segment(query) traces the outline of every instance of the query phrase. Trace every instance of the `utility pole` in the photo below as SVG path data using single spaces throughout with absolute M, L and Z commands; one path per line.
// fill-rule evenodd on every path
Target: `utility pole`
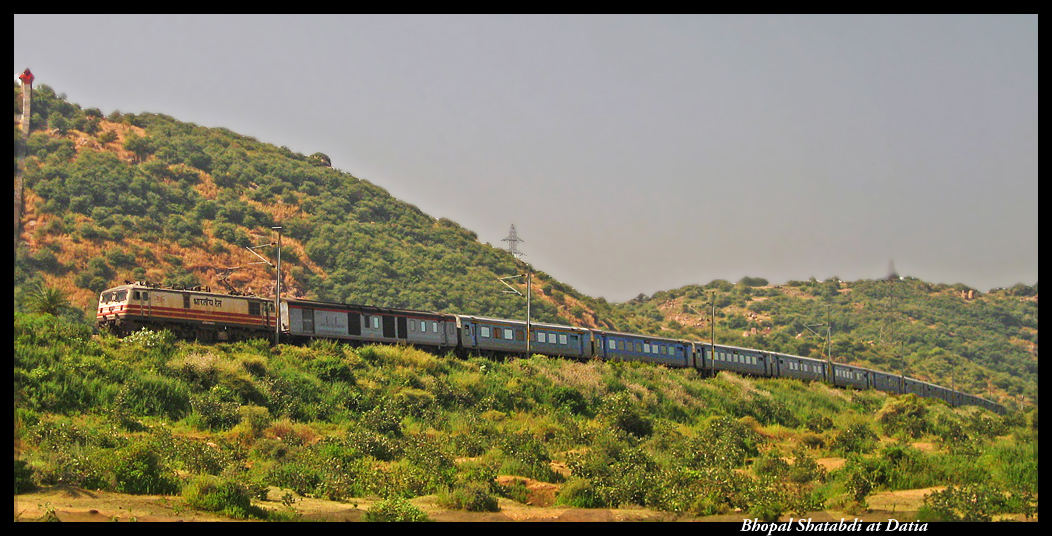
M 532 269 L 528 263 L 527 266 L 527 275 L 526 273 L 527 281 L 527 317 L 526 340 L 526 355 L 528 359 L 531 355 L 531 306 L 532 284 Z
M 715 354 L 715 340 L 714 336 L 715 316 L 715 297 L 716 289 L 710 289 L 711 297 L 710 337 L 710 354 L 709 358 L 710 362 L 710 367 Z M 703 317 L 705 315 L 699 312 L 692 304 L 685 304 L 696 313 Z
M 275 324 L 274 343 L 276 347 L 279 344 L 280 330 L 280 303 L 281 281 L 281 236 L 282 226 L 276 226 L 271 228 L 277 231 L 278 235 L 277 244 L 276 286 L 275 287 Z
M 527 289 L 526 297 L 527 301 L 526 327 L 526 355 L 528 358 L 531 354 L 531 311 L 532 267 L 526 263 L 527 270 L 527 274 L 506 277 L 498 279 L 515 293 L 522 296 L 522 293 L 503 280 L 521 277 L 526 277 Z M 514 224 L 512 224 L 509 232 L 509 236 L 501 240 L 509 242 L 508 250 L 517 260 L 526 254 L 518 251 L 517 244 L 525 241 L 518 237 Z
M 499 281 L 510 289 L 502 292 L 507 293 L 513 293 L 523 297 L 523 294 L 505 280 L 514 279 L 522 277 L 526 277 L 527 288 L 527 292 L 525 296 L 527 301 L 526 322 L 526 355 L 528 358 L 531 354 L 531 306 L 532 284 L 532 268 L 527 263 L 527 273 L 523 274 L 498 278 Z
M 821 334 L 810 328 L 814 327 L 819 327 L 823 325 L 827 327 L 827 350 L 826 354 L 828 375 L 827 377 L 830 381 L 834 381 L 833 374 L 833 370 L 831 356 L 831 334 L 830 305 L 826 305 L 827 313 L 827 322 L 823 324 L 822 323 L 818 324 L 804 325 L 804 327 L 816 335 L 820 336 Z

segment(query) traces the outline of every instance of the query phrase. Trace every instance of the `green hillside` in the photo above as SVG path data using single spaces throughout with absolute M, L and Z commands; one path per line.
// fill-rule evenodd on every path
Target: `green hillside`
M 27 140 L 15 134 L 16 156 L 23 147 L 28 156 L 14 166 L 24 174 L 25 198 L 15 271 L 15 310 L 26 310 L 27 293 L 41 285 L 65 293 L 80 311 L 91 311 L 99 290 L 125 280 L 145 280 L 172 285 L 224 288 L 221 276 L 229 267 L 232 287 L 266 296 L 273 294 L 273 271 L 244 248 L 275 241 L 274 225 L 283 227 L 283 289 L 288 295 L 335 301 L 524 319 L 525 300 L 504 293 L 498 278 L 525 272 L 525 266 L 504 250 L 478 242 L 476 234 L 447 219 L 436 219 L 393 197 L 377 185 L 330 167 L 325 154 L 304 155 L 219 128 L 206 128 L 159 114 L 104 113 L 63 100 L 44 84 L 34 91 L 32 130 Z M 1037 286 L 1018 285 L 984 294 L 960 285 L 930 284 L 910 278 L 892 281 L 800 281 L 774 286 L 759 278 L 745 278 L 736 285 L 722 280 L 665 291 L 617 305 L 586 296 L 539 270 L 534 281 L 533 317 L 538 320 L 700 340 L 711 338 L 710 303 L 716 301 L 716 342 L 824 358 L 826 328 L 814 326 L 830 320 L 833 358 L 957 387 L 1011 406 L 1037 402 Z M 15 84 L 15 109 L 19 112 L 20 88 Z M 273 247 L 259 250 L 273 260 Z
M 371 504 L 367 513 L 385 519 L 415 519 L 424 515 L 402 499 L 421 499 L 446 511 L 491 512 L 525 503 L 560 509 L 646 508 L 678 518 L 719 515 L 773 520 L 780 516 L 865 516 L 869 519 L 990 520 L 1010 513 L 1012 519 L 1033 518 L 1038 503 L 1037 410 L 1000 416 L 974 407 L 952 408 L 938 400 L 830 388 L 821 382 L 743 378 L 726 372 L 706 379 L 695 371 L 631 363 L 577 362 L 540 356 L 504 361 L 431 355 L 410 347 L 380 346 L 351 347 L 320 340 L 308 346 L 269 345 L 266 340 L 208 345 L 173 340 L 170 334 L 147 332 L 120 339 L 51 316 L 15 313 L 13 330 L 16 401 L 15 499 L 33 503 L 37 486 L 170 496 L 163 502 L 179 509 L 218 511 L 233 518 L 297 519 L 302 496 L 339 501 L 338 512 L 357 510 L 359 502 Z M 551 492 L 534 496 L 538 482 Z

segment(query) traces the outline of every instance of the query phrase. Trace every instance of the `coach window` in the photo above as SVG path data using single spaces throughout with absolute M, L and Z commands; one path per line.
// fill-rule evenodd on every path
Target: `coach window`
M 524 341 L 525 339 L 525 334 L 524 330 L 515 330 L 515 340 L 520 341 Z
M 258 316 L 261 314 L 261 310 L 259 302 L 249 302 L 248 307 L 248 314 Z
M 559 343 L 563 345 L 567 345 L 567 336 L 564 334 L 559 334 Z
M 188 294 L 184 294 L 183 297 L 183 303 L 184 309 L 190 309 L 190 297 Z
M 615 349 L 615 341 L 611 339 L 609 340 L 608 341 L 608 348 L 612 350 Z
M 380 317 L 378 316 L 373 316 L 372 319 L 372 326 L 375 330 L 380 328 Z
M 486 326 L 481 326 L 480 331 L 480 337 L 490 338 L 490 328 Z

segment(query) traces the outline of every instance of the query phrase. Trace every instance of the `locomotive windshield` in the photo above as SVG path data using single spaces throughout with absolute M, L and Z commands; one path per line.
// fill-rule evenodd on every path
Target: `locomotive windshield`
M 102 303 L 122 302 L 126 300 L 127 296 L 127 290 L 121 290 L 114 292 L 107 292 L 103 293 L 102 298 Z

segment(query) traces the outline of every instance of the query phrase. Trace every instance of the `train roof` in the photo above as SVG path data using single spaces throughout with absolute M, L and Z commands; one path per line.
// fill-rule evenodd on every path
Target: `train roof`
M 292 304 L 300 304 L 319 308 L 340 309 L 352 309 L 372 314 L 394 313 L 395 314 L 409 314 L 418 316 L 447 317 L 457 316 L 452 314 L 418 310 L 387 307 L 382 307 L 369 305 L 340 303 L 296 298 L 282 298 L 281 302 Z
M 505 319 L 475 315 L 453 314 L 458 318 L 497 323 L 526 324 L 526 320 L 510 319 Z M 530 324 L 531 327 L 540 326 L 549 329 L 560 329 L 574 331 L 584 332 L 591 331 L 587 328 L 533 321 L 531 319 Z
M 622 332 L 607 330 L 595 330 L 608 334 L 626 337 L 630 337 L 644 339 L 658 340 L 692 344 L 694 342 L 689 340 L 671 337 L 667 337 L 633 333 Z
M 108 288 L 100 292 L 100 295 L 110 292 L 136 289 L 173 292 L 185 292 L 208 295 L 218 297 L 226 297 L 249 298 L 263 300 L 272 300 L 272 298 L 248 294 L 234 294 L 223 292 L 212 291 L 210 287 L 206 287 L 197 286 L 193 287 L 165 286 L 158 284 L 153 284 L 148 282 L 136 281 L 123 284 Z

